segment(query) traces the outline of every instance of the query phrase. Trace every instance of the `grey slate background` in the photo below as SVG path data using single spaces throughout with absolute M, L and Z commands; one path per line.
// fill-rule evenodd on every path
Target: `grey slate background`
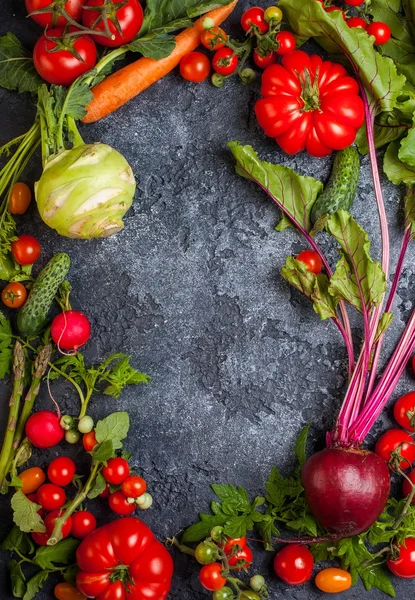
M 60 237 L 42 223 L 34 207 L 18 223 L 19 231 L 36 235 L 42 244 L 41 267 L 54 252 L 67 251 L 72 259 L 73 305 L 89 314 L 94 335 L 85 353 L 90 361 L 99 361 L 111 352 L 124 351 L 132 355 L 134 365 L 152 376 L 152 384 L 126 390 L 118 401 L 97 395 L 89 411 L 97 419 L 115 410 L 129 410 L 133 425 L 127 445 L 134 453 L 134 463 L 147 480 L 156 501 L 152 510 L 140 514 L 162 540 L 194 521 L 198 511 L 205 510 L 212 495 L 208 487 L 212 481 L 244 485 L 252 494 L 260 493 L 273 463 L 288 472 L 293 464 L 292 448 L 296 436 L 305 423 L 313 422 L 310 450 L 323 447 L 325 431 L 332 426 L 345 389 L 345 350 L 335 328 L 329 323 L 320 323 L 309 304 L 283 282 L 278 272 L 287 254 L 296 254 L 304 245 L 296 232 L 275 233 L 276 210 L 259 190 L 234 174 L 232 158 L 225 145 L 230 139 L 252 144 L 264 159 L 288 165 L 302 173 L 327 179 L 332 159 L 320 160 L 301 155 L 291 158 L 282 154 L 271 140 L 265 139 L 253 116 L 253 105 L 258 93 L 258 84 L 245 88 L 235 79 L 219 91 L 208 83 L 196 85 L 182 81 L 177 71 L 101 122 L 81 128 L 85 141 L 103 141 L 123 152 L 133 167 L 138 184 L 135 202 L 125 220 L 125 231 L 104 241 L 74 241 Z M 0 143 L 29 129 L 35 112 L 30 98 L 0 91 Z M 379 256 L 378 224 L 368 161 L 365 157 L 354 213 L 371 235 L 374 255 Z M 174 554 L 176 570 L 171 600 L 202 600 L 210 597 L 198 585 L 198 567 L 186 557 Z M 269 576 L 271 596 L 296 600 L 315 599 L 323 596 L 312 584 L 290 589 L 272 575 L 272 556 L 253 543 L 257 568 Z M 414 250 L 410 250 L 395 307 L 395 318 L 385 350 L 389 353 L 413 305 Z M 0 0 L 0 34 L 11 30 L 31 45 L 40 30 L 25 17 L 24 2 Z M 400 243 L 398 216 L 399 190 L 383 180 L 392 240 L 392 257 L 396 260 Z M 75 398 L 64 385 L 53 390 L 64 412 L 76 413 Z M 378 590 L 365 593 L 360 584 L 341 596 L 344 600 L 385 598 Z M 10 529 L 11 517 L 8 499 L 1 498 L 0 538 Z M 226 28 L 239 36 L 239 15 L 254 2 L 242 0 Z M 9 382 L 0 382 L 1 422 L 6 420 Z M 113 517 L 103 500 L 91 506 L 102 524 Z M 0 589 L 2 599 L 11 598 L 3 553 Z M 398 599 L 413 593 L 413 583 L 395 580 Z M 36 455 L 35 463 L 44 466 L 59 452 L 55 449 Z M 410 390 L 415 381 L 407 372 L 394 396 Z M 372 441 L 391 422 L 386 414 L 374 428 Z M 35 162 L 26 174 L 28 183 L 37 179 L 40 166 Z M 37 408 L 52 408 L 45 388 Z M 84 473 L 87 465 L 80 447 L 74 453 Z M 36 597 L 41 600 L 52 597 L 51 586 Z M 73 452 L 65 443 L 59 453 Z M 361 334 L 358 321 L 354 333 Z

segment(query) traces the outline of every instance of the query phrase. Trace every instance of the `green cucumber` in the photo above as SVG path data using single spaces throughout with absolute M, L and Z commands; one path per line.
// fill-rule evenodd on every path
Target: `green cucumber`
M 17 326 L 21 334 L 28 336 L 34 336 L 41 332 L 45 325 L 48 314 L 60 285 L 62 284 L 66 277 L 70 266 L 70 257 L 65 253 L 58 253 L 53 257 L 39 274 L 36 279 L 30 292 L 27 300 L 23 307 L 19 310 L 17 318 Z
M 358 151 L 354 146 L 349 147 L 336 153 L 330 178 L 323 191 L 317 198 L 313 206 L 311 213 L 312 222 L 315 223 L 322 217 L 328 214 L 332 214 L 341 209 L 346 210 L 350 209 L 355 198 L 358 183 L 360 175 L 360 159 Z

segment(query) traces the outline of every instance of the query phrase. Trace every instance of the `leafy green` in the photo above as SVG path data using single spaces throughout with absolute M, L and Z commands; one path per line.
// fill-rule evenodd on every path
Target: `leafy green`
M 23 598 L 26 591 L 26 579 L 23 572 L 20 564 L 15 560 L 11 560 L 8 564 L 8 568 L 10 572 L 12 587 L 13 596 L 19 598 Z
M 93 499 L 97 497 L 106 490 L 106 481 L 102 474 L 100 473 L 99 473 L 96 478 L 93 485 L 88 494 L 88 499 Z
M 375 341 L 378 341 L 381 336 L 385 333 L 390 326 L 394 318 L 394 317 L 393 313 L 389 312 L 385 312 L 379 321 L 375 339 Z
M 99 444 L 102 444 L 106 442 L 111 442 L 114 449 L 118 449 L 122 447 L 122 440 L 127 436 L 130 424 L 128 412 L 116 412 L 97 422 L 95 430 L 96 438 Z
M 318 195 L 323 189 L 323 184 L 311 177 L 300 176 L 290 168 L 261 161 L 252 147 L 248 146 L 243 146 L 237 142 L 229 142 L 229 147 L 237 162 L 236 173 L 258 184 L 272 199 L 279 207 L 283 213 L 283 217 L 277 228 L 281 231 L 290 226 L 295 226 L 309 232 L 312 227 L 310 215 L 312 207 Z
M 25 496 L 21 490 L 19 490 L 11 497 L 11 504 L 13 511 L 13 521 L 22 531 L 27 533 L 36 532 L 45 532 L 45 527 L 41 518 L 37 513 L 41 506 L 31 501 Z
M 390 125 L 386 123 L 384 124 L 375 122 L 374 129 L 375 148 L 380 148 L 389 143 L 401 138 L 408 130 L 407 126 L 405 124 L 401 125 L 395 118 L 393 113 L 382 113 L 382 116 L 387 115 L 392 115 L 393 119 Z M 356 139 L 356 143 L 359 151 L 362 154 L 369 154 L 366 127 L 365 123 L 358 131 Z
M 410 185 L 415 184 L 415 167 L 411 167 L 405 164 L 400 160 L 399 155 L 400 146 L 398 142 L 392 142 L 388 147 L 385 154 L 383 167 L 385 173 L 391 182 L 397 185 L 403 183 Z
M 415 115 L 414 113 L 413 123 L 413 127 L 409 131 L 406 137 L 402 140 L 399 151 L 398 156 L 401 161 L 406 164 L 410 166 L 415 167 Z
M 11 324 L 0 310 L 0 380 L 11 373 L 13 358 L 13 344 Z
M 307 457 L 306 449 L 309 432 L 311 424 L 307 424 L 304 428 L 299 435 L 296 440 L 294 451 L 298 460 L 300 468 L 305 464 Z
M 102 443 L 94 447 L 92 451 L 92 456 L 95 461 L 100 462 L 106 462 L 110 459 L 115 457 L 116 455 L 114 447 L 114 444 L 112 440 L 107 440 Z
M 26 92 L 35 92 L 43 82 L 36 70 L 33 63 L 32 54 L 25 48 L 14 34 L 9 32 L 4 36 L 0 37 L 0 86 L 9 90 L 15 90 L 19 93 Z
M 404 208 L 405 214 L 405 229 L 409 229 L 412 241 L 415 237 L 415 188 L 411 185 L 407 187 L 405 198 L 405 204 Z
M 144 22 L 138 36 L 140 37 L 155 29 L 159 29 L 169 23 L 188 17 L 196 17 L 203 14 L 212 9 L 230 4 L 231 0 L 148 0 L 146 5 Z
M 69 564 L 75 561 L 75 553 L 80 541 L 73 538 L 69 538 L 61 541 L 53 546 L 45 546 L 38 548 L 38 549 L 34 558 L 35 563 L 43 570 L 54 569 L 57 564 Z
M 7 537 L 3 541 L 1 545 L 1 549 L 6 550 L 14 551 L 18 551 L 22 554 L 32 554 L 35 549 L 34 545 L 31 539 L 27 534 L 20 530 L 18 526 L 14 525 L 10 531 Z
M 23 600 L 33 600 L 33 599 L 43 586 L 43 585 L 47 580 L 49 576 L 50 572 L 48 571 L 39 571 L 36 575 L 31 578 L 27 583 L 27 587 L 26 592 L 23 597 Z
M 129 50 L 141 53 L 143 56 L 158 60 L 168 57 L 174 50 L 177 44 L 173 36 L 158 35 L 152 32 L 142 37 L 135 40 L 128 45 Z

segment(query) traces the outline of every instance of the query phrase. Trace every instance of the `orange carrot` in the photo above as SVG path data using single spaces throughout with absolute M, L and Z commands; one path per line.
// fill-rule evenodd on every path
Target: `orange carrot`
M 94 122 L 113 112 L 173 70 L 180 62 L 183 57 L 196 49 L 200 42 L 200 37 L 203 30 L 203 22 L 206 17 L 212 18 L 216 26 L 221 24 L 233 11 L 238 1 L 236 0 L 230 4 L 207 13 L 195 22 L 192 27 L 187 28 L 176 36 L 176 47 L 170 56 L 159 60 L 143 57 L 131 64 L 126 66 L 107 77 L 92 90 L 94 97 L 87 109 L 87 114 L 83 120 L 84 124 Z

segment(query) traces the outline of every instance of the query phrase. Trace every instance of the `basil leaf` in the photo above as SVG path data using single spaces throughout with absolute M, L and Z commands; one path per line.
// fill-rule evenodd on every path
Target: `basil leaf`
M 303 429 L 298 436 L 296 440 L 294 450 L 298 460 L 301 467 L 305 464 L 307 457 L 306 448 L 307 442 L 310 426 L 308 423 Z
M 33 63 L 32 54 L 27 50 L 23 46 L 15 35 L 9 32 L 4 36 L 0 37 L 0 86 L 9 90 L 16 91 L 19 93 L 26 92 L 35 92 L 43 82 L 36 70 Z

